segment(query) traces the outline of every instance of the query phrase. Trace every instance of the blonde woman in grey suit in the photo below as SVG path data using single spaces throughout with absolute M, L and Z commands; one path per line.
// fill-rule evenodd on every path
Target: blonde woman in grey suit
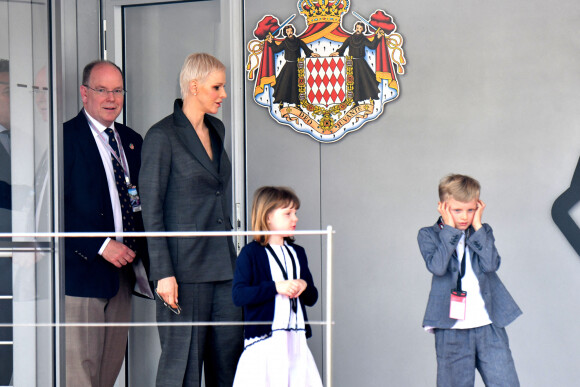
M 174 112 L 153 126 L 146 135 L 143 146 L 140 178 L 142 209 L 146 231 L 228 231 L 232 230 L 231 205 L 226 194 L 231 182 L 231 163 L 224 149 L 225 128 L 222 122 L 209 114 L 216 114 L 227 95 L 225 91 L 226 78 L 224 65 L 211 55 L 198 53 L 187 57 L 180 73 L 181 98 L 174 102 Z M 149 250 L 151 256 L 150 279 L 156 283 L 157 301 L 157 322 L 200 322 L 241 321 L 241 310 L 233 305 L 231 294 L 233 274 L 236 256 L 231 237 L 148 238 Z M 201 368 L 204 367 L 206 386 L 231 386 L 243 344 L 243 331 L 241 326 L 183 326 L 159 326 L 159 332 L 162 351 L 157 372 L 157 386 L 201 386 Z

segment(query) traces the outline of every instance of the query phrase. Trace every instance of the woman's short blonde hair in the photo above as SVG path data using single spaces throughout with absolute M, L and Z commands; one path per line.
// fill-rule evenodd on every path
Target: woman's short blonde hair
M 480 183 L 475 179 L 469 176 L 457 174 L 450 174 L 441 179 L 439 186 L 439 197 L 442 202 L 450 198 L 454 199 L 461 202 L 469 202 L 475 199 L 479 199 L 480 191 L 481 190 Z
M 257 189 L 254 195 L 251 220 L 252 222 L 252 229 L 255 231 L 269 231 L 267 220 L 271 212 L 280 208 L 292 208 L 296 210 L 300 208 L 300 200 L 291 188 L 285 187 L 265 186 Z M 255 235 L 254 239 L 262 245 L 266 245 L 270 239 L 270 235 Z M 286 240 L 293 241 L 293 238 L 287 236 Z
M 185 99 L 188 94 L 189 84 L 193 79 L 203 83 L 208 75 L 215 71 L 221 70 L 225 71 L 225 65 L 212 55 L 205 53 L 195 53 L 189 55 L 185 60 L 180 73 L 180 86 L 182 99 Z

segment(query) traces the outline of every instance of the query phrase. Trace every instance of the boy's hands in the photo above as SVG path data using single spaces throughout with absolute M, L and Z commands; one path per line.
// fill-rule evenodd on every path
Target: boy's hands
M 458 202 L 453 199 L 451 205 L 448 201 L 438 202 L 438 211 L 440 214 L 445 225 L 462 230 L 464 230 L 471 226 L 477 231 L 482 227 L 482 215 L 486 205 L 482 200 L 474 200 L 466 203 Z
M 438 211 L 440 214 L 445 225 L 448 225 L 455 228 L 455 224 L 452 216 L 451 213 L 449 204 L 445 201 L 443 202 L 438 202 Z
M 486 206 L 484 202 L 482 200 L 478 200 L 477 202 L 477 206 L 475 214 L 473 220 L 472 225 L 476 232 L 477 231 L 482 227 L 482 214 Z

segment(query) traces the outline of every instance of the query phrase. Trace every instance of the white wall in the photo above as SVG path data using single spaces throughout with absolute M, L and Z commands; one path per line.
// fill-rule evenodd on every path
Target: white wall
M 334 380 L 336 386 L 423 386 L 435 384 L 436 366 L 433 337 L 422 330 L 421 325 L 430 285 L 430 278 L 416 244 L 417 229 L 435 222 L 438 179 L 451 172 L 474 175 L 482 184 L 482 198 L 487 204 L 483 220 L 492 224 L 503 261 L 499 274 L 525 314 L 507 328 L 522 386 L 574 386 L 580 377 L 579 289 L 580 259 L 551 220 L 550 211 L 553 201 L 569 186 L 580 152 L 580 92 L 580 36 L 576 33 L 580 16 L 580 2 L 567 0 L 555 4 L 534 0 L 488 0 L 396 1 L 352 0 L 350 9 L 364 15 L 380 8 L 392 15 L 404 40 L 407 73 L 399 78 L 401 97 L 388 105 L 382 117 L 336 143 L 321 145 L 285 126 L 275 124 L 265 109 L 252 102 L 253 83 L 247 81 L 248 194 L 262 184 L 284 184 L 294 186 L 302 200 L 300 229 L 335 227 L 335 274 Z M 268 13 L 284 19 L 297 11 L 296 2 L 245 0 L 246 43 L 250 38 L 257 22 Z M 303 237 L 298 240 L 307 247 L 312 264 L 320 266 L 320 243 Z M 299 13 L 293 23 L 301 33 L 305 21 Z M 350 14 L 342 27 L 350 31 L 354 20 Z M 318 352 L 318 343 L 314 340 L 313 351 Z

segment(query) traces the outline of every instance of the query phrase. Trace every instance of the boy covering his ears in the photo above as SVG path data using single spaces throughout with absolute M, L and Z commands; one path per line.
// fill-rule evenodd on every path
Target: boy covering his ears
M 479 199 L 480 187 L 478 181 L 466 175 L 451 174 L 440 180 L 438 210 L 441 216 L 433 226 L 420 229 L 418 235 L 418 244 L 427 268 L 432 274 L 432 284 L 423 324 L 426 330 L 434 333 L 437 362 L 437 387 L 474 386 L 475 370 L 478 370 L 486 386 L 498 386 L 515 387 L 520 386 L 511 352 L 505 327 L 522 313 L 497 275 L 501 260 L 494 243 L 493 231 L 489 225 L 482 222 L 482 215 L 486 205 Z

